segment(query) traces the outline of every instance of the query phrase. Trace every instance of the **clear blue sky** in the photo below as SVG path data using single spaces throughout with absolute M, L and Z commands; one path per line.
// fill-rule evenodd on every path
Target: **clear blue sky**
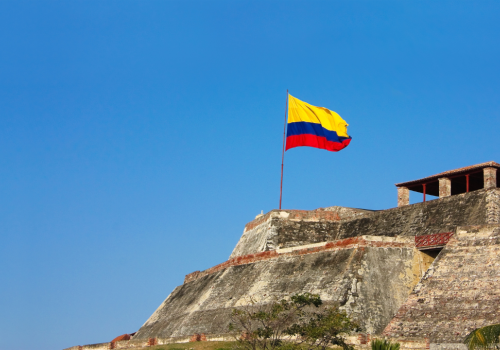
M 119 335 L 136 331 L 188 272 L 206 269 L 227 259 L 247 223 L 258 214 L 278 207 L 283 124 L 286 89 L 302 100 L 337 111 L 350 125 L 351 145 L 338 154 L 311 148 L 296 148 L 286 152 L 283 208 L 306 209 L 337 205 L 378 210 L 396 206 L 396 184 L 454 168 L 499 159 L 500 73 L 500 1 L 77 1 L 0 1 L 0 350 L 45 350 L 108 341 Z

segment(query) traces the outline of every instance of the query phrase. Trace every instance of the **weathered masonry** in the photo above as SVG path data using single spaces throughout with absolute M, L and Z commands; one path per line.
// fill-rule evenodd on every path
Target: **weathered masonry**
M 209 269 L 188 274 L 183 284 L 175 288 L 129 342 L 121 347 L 147 342 L 161 344 L 178 341 L 224 339 L 227 335 L 229 315 L 232 309 L 246 305 L 251 297 L 262 303 L 304 292 L 317 293 L 328 303 L 334 303 L 362 324 L 364 332 L 350 338 L 352 343 L 363 348 L 372 336 L 386 336 L 402 342 L 402 349 L 459 349 L 464 338 L 474 328 L 500 322 L 500 190 L 497 185 L 496 172 L 500 165 L 493 161 L 395 185 L 398 189 L 398 208 L 376 211 L 337 207 L 321 208 L 313 211 L 291 210 L 273 210 L 247 224 L 241 237 L 228 260 Z M 439 196 L 439 199 L 408 205 L 409 190 Z

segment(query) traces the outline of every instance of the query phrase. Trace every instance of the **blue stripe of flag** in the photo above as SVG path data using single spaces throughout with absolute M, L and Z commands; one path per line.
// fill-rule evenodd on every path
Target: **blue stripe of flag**
M 321 124 L 305 122 L 294 122 L 288 124 L 287 131 L 287 136 L 290 136 L 306 134 L 314 135 L 320 137 L 325 137 L 327 141 L 337 142 L 341 142 L 344 140 L 348 139 L 348 137 L 339 137 L 335 131 L 331 131 L 324 128 Z

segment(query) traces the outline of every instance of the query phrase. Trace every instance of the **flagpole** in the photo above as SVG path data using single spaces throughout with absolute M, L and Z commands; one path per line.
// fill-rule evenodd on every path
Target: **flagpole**
M 286 103 L 285 112 L 284 130 L 283 137 L 283 148 L 282 155 L 281 174 L 281 179 L 280 192 L 280 196 L 279 209 L 281 210 L 282 199 L 282 195 L 283 175 L 283 167 L 284 161 L 285 145 L 286 137 L 285 139 L 286 131 L 287 118 L 288 102 L 288 88 L 287 91 Z

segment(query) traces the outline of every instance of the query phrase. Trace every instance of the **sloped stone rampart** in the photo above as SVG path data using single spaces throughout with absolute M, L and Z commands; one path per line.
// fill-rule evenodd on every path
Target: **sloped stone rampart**
M 290 255 L 289 256 L 310 254 L 323 251 L 352 248 L 369 247 L 398 248 L 397 247 L 413 248 L 413 241 L 409 239 L 396 239 L 392 238 L 386 239 L 382 237 L 360 236 L 336 241 L 319 243 L 296 247 L 287 248 L 235 257 L 225 262 L 203 271 L 196 271 L 185 276 L 184 284 L 202 277 L 225 269 L 229 267 L 254 263 L 260 261 L 278 258 L 280 256 Z
M 298 293 L 309 292 L 319 294 L 325 302 L 338 304 L 341 308 L 360 321 L 369 333 L 381 332 L 421 277 L 421 258 L 419 253 L 413 246 L 413 240 L 409 238 L 407 243 L 395 247 L 355 246 L 314 252 L 307 254 L 282 254 L 275 258 L 227 268 L 195 279 L 176 288 L 135 335 L 134 339 L 143 339 L 154 336 L 162 338 L 177 337 L 198 333 L 213 334 L 220 334 L 227 331 L 231 309 L 248 304 L 250 296 L 263 304 Z
M 454 344 L 461 343 L 467 334 L 479 327 L 500 323 L 500 225 L 485 225 L 459 228 L 438 256 L 406 302 L 402 305 L 397 314 L 384 331 L 384 335 L 391 337 L 405 336 L 428 337 L 432 343 Z

